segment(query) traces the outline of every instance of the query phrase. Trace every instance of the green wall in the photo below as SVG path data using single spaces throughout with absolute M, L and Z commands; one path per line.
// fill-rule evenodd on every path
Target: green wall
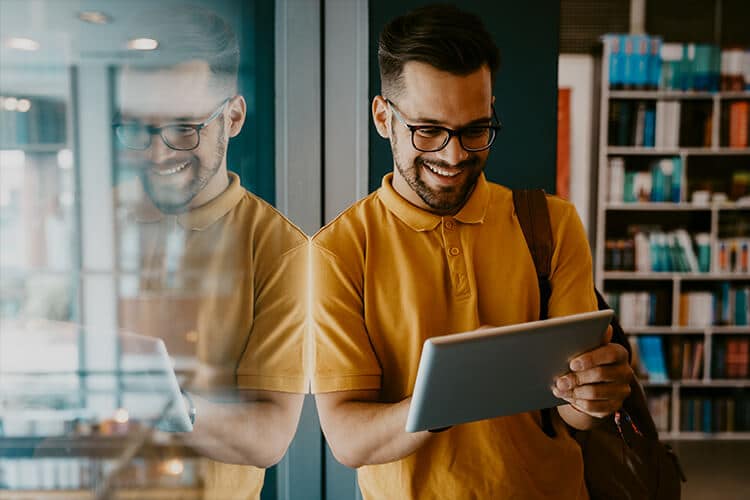
M 480 15 L 501 51 L 501 67 L 495 83 L 496 109 L 504 127 L 493 146 L 486 169 L 487 179 L 513 188 L 528 187 L 542 187 L 549 193 L 554 193 L 555 182 L 557 98 L 557 81 L 560 5 L 557 1 L 521 2 L 505 0 L 462 0 L 449 2 Z M 379 72 L 377 62 L 377 42 L 379 34 L 387 21 L 416 7 L 433 2 L 421 0 L 371 0 L 370 4 L 369 93 L 371 99 L 380 92 Z M 370 191 L 379 187 L 382 176 L 393 168 L 389 144 L 371 126 L 369 156 L 370 164 L 369 183 Z

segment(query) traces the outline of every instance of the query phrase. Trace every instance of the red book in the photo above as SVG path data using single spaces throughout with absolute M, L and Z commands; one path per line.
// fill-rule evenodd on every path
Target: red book
M 570 192 L 570 173 L 571 151 L 571 88 L 558 88 L 558 117 L 557 140 L 557 163 L 556 186 L 556 195 L 568 201 Z
M 733 148 L 744 148 L 748 147 L 748 138 L 750 123 L 750 101 L 732 101 L 729 106 L 729 146 Z

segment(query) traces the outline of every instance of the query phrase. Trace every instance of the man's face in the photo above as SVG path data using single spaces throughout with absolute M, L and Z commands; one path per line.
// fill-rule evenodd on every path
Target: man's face
M 415 149 L 411 141 L 411 132 L 388 110 L 382 113 L 387 104 L 374 102 L 375 121 L 378 126 L 378 115 L 383 117 L 379 131 L 390 140 L 395 164 L 393 187 L 412 204 L 436 213 L 456 213 L 463 205 L 472 191 L 485 165 L 489 151 L 469 152 L 463 149 L 457 137 L 453 136 L 444 149 L 434 152 L 422 152 Z M 427 64 L 408 61 L 403 70 L 403 91 L 391 98 L 398 111 L 409 125 L 437 125 L 457 129 L 472 124 L 490 125 L 492 100 L 491 77 L 489 69 L 485 66 L 467 76 L 458 76 L 438 70 Z
M 225 158 L 228 139 L 225 120 L 226 108 L 199 133 L 199 146 L 193 150 L 181 151 L 168 147 L 158 134 L 152 134 L 150 146 L 142 151 L 128 149 L 119 144 L 118 159 L 120 165 L 138 171 L 145 191 L 153 203 L 165 213 L 178 213 L 187 210 L 200 196 L 202 192 L 220 170 L 225 169 Z M 174 124 L 199 124 L 205 121 L 222 103 L 224 97 L 211 90 L 209 66 L 204 62 L 196 61 L 164 69 L 152 70 L 124 69 L 119 83 L 120 111 L 119 122 L 126 123 L 134 122 L 159 127 Z

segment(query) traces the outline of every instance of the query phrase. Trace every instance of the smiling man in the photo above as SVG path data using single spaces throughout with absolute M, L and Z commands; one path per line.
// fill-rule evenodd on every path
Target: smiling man
M 206 457 L 204 498 L 223 500 L 259 498 L 265 469 L 281 459 L 294 435 L 307 386 L 304 348 L 308 302 L 308 237 L 277 211 L 241 186 L 239 176 L 227 170 L 227 149 L 230 138 L 237 137 L 245 124 L 247 104 L 237 92 L 239 49 L 231 26 L 211 12 L 193 9 L 150 12 L 143 21 L 159 35 L 165 51 L 144 57 L 122 69 L 118 79 L 118 113 L 113 124 L 117 151 L 119 235 L 122 270 L 120 312 L 122 328 L 162 338 L 181 371 L 187 372 L 185 404 L 194 412 L 194 431 L 181 437 Z
M 420 8 L 390 22 L 380 35 L 379 58 L 382 94 L 372 101 L 373 121 L 380 135 L 390 141 L 394 167 L 377 191 L 349 208 L 315 236 L 312 243 L 314 347 L 312 384 L 324 433 L 337 460 L 358 470 L 359 484 L 365 499 L 500 498 L 587 499 L 581 451 L 568 430 L 590 428 L 597 420 L 617 410 L 628 393 L 631 374 L 624 347 L 608 344 L 573 360 L 571 374 L 560 378 L 554 392 L 569 402 L 551 413 L 556 437 L 546 435 L 539 411 L 455 426 L 442 432 L 404 432 L 423 342 L 429 337 L 477 329 L 483 325 L 509 325 L 538 319 L 540 303 L 536 272 L 514 210 L 511 190 L 485 180 L 483 170 L 500 125 L 494 110 L 493 82 L 500 54 L 478 17 L 447 5 Z M 572 204 L 548 197 L 555 247 L 552 259 L 550 317 L 597 310 L 589 248 L 582 225 Z

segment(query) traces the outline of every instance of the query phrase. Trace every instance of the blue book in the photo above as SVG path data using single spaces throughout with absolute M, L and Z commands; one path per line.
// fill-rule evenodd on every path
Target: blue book
M 702 432 L 712 432 L 712 403 L 711 399 L 706 398 L 702 400 Z
M 654 147 L 655 142 L 656 113 L 654 107 L 647 107 L 645 112 L 643 146 L 646 147 Z
M 721 283 L 720 297 L 719 302 L 720 308 L 718 316 L 718 321 L 719 325 L 729 325 L 731 322 L 731 300 L 730 298 L 731 290 L 729 281 Z
M 738 326 L 748 326 L 748 288 L 738 288 L 735 292 L 735 318 L 734 324 Z
M 649 41 L 650 49 L 648 59 L 648 87 L 652 89 L 657 89 L 659 86 L 661 78 L 661 68 L 662 66 L 661 51 L 662 38 L 657 36 L 652 36 Z
M 649 311 L 648 324 L 652 326 L 656 325 L 657 300 L 657 295 L 654 293 L 649 293 Z
M 671 201 L 674 203 L 679 203 L 681 200 L 681 187 L 682 165 L 682 159 L 679 157 L 672 157 L 673 165 L 672 178 Z
M 638 89 L 643 89 L 647 88 L 649 82 L 648 73 L 649 64 L 650 44 L 648 35 L 632 35 L 633 39 L 633 75 L 632 73 L 634 87 Z
M 622 39 L 621 46 L 623 66 L 622 75 L 622 83 L 624 88 L 629 89 L 635 88 L 636 76 L 635 78 L 637 62 L 634 53 L 635 52 L 633 35 L 622 35 Z
M 652 182 L 651 201 L 656 202 L 664 202 L 665 200 L 664 193 L 665 195 L 665 182 L 666 180 L 663 171 L 660 166 L 659 162 L 654 162 L 651 167 Z
M 608 60 L 609 70 L 608 75 L 610 88 L 615 89 L 620 89 L 623 85 L 624 59 L 624 54 L 622 46 L 623 36 L 616 34 L 606 34 L 604 37 L 605 48 L 609 55 Z

